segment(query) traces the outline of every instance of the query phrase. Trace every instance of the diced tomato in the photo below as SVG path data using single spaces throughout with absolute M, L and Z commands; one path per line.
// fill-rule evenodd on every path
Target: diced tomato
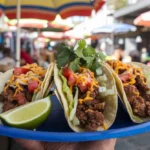
M 22 105 L 26 103 L 26 99 L 24 94 L 22 92 L 18 92 L 20 93 L 16 94 L 16 97 L 15 95 L 17 102 L 18 100 L 18 104 L 21 105 Z
M 33 93 L 36 88 L 37 90 L 38 86 L 38 81 L 33 80 L 29 80 L 31 81 L 28 81 L 28 91 L 31 93 Z
M 131 78 L 130 73 L 124 73 L 126 74 L 122 74 L 118 75 L 120 79 L 123 83 L 127 82 L 130 78 L 130 76 Z
M 83 83 L 79 83 L 78 86 L 81 92 L 84 93 L 88 90 L 88 86 L 86 85 L 81 84 Z
M 63 73 L 62 71 L 63 76 L 64 76 L 68 79 L 70 75 L 72 72 L 68 67 L 64 67 L 63 69 Z
M 71 85 L 74 86 L 76 82 L 76 78 L 72 72 L 69 76 L 68 81 L 68 85 L 71 86 Z
M 87 78 L 86 80 L 87 82 L 87 86 L 90 87 L 91 85 L 91 78 Z
M 30 69 L 19 67 L 15 67 L 14 71 L 14 75 L 18 76 L 22 74 L 26 74 L 29 70 L 30 72 Z

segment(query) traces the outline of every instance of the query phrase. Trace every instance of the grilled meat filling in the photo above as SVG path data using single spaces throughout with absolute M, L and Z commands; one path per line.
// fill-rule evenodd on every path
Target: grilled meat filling
M 105 105 L 105 103 L 100 100 L 99 95 L 99 84 L 95 77 L 94 78 L 94 73 L 89 70 L 85 68 L 80 68 L 80 70 L 77 74 L 68 69 L 70 68 L 65 67 L 64 69 L 63 67 L 63 75 L 66 77 L 68 85 L 69 86 L 71 91 L 74 97 L 75 93 L 76 86 L 79 90 L 78 99 L 78 103 L 76 112 L 76 116 L 79 120 L 80 124 L 78 125 L 88 131 L 95 131 L 97 130 L 99 126 L 103 126 L 104 116 L 103 117 L 103 112 Z
M 7 88 L 7 90 L 2 92 L 1 97 L 2 95 L 2 100 L 4 103 L 3 108 L 3 112 L 4 112 L 17 107 L 25 104 L 29 102 L 31 102 L 32 98 L 32 95 L 34 94 L 29 93 L 26 89 L 24 92 L 20 92 L 15 96 L 14 97 L 15 92 L 16 91 L 12 90 L 12 88 Z
M 98 95 L 98 88 L 94 88 L 96 89 L 90 94 L 93 96 L 94 100 L 89 100 L 85 101 L 81 104 L 79 103 L 77 107 L 77 110 L 76 115 L 79 120 L 80 120 L 80 126 L 83 127 L 88 131 L 93 131 L 97 130 L 98 127 L 102 125 L 103 125 L 104 118 L 103 113 L 105 105 L 105 103 L 100 101 L 100 99 L 96 98 Z
M 28 64 L 22 67 L 16 67 L 13 72 L 13 74 L 10 79 L 5 85 L 3 92 L 0 95 L 0 100 L 3 101 L 4 105 L 3 106 L 3 112 L 4 112 L 17 107 L 25 104 L 31 101 L 34 93 L 36 93 L 40 90 L 40 86 L 44 78 L 46 71 L 45 69 L 41 67 L 36 64 Z
M 150 89 L 147 83 L 147 79 L 144 77 L 142 72 L 140 68 L 133 68 L 133 66 L 131 65 L 125 64 L 119 61 L 108 61 L 108 63 L 112 68 L 118 75 L 118 76 L 122 82 L 124 87 L 125 92 L 128 100 L 132 108 L 134 114 L 141 117 L 145 117 L 150 116 Z

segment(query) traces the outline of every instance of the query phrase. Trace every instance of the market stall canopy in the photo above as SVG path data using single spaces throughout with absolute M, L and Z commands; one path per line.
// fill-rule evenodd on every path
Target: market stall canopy
M 104 2 L 104 0 L 22 0 L 20 1 L 21 9 L 21 18 L 32 18 L 48 20 L 54 20 L 57 14 L 61 14 L 60 15 L 63 19 L 72 16 L 89 16 L 91 15 L 91 11 L 94 9 L 97 11 L 103 6 Z M 0 12 L 2 15 L 3 11 L 9 19 L 15 19 L 16 17 L 16 12 L 17 0 L 4 0 L 0 1 Z
M 54 21 L 50 22 L 46 21 L 48 20 L 34 19 L 20 19 L 19 22 L 19 27 L 23 28 L 27 28 L 35 30 L 40 29 L 43 31 L 57 31 L 55 32 L 65 31 L 69 30 L 73 28 L 73 24 L 68 21 L 63 19 L 58 15 L 57 15 L 56 19 Z M 17 19 L 12 19 L 10 20 L 8 19 L 3 20 L 10 26 L 17 26 Z
M 27 18 L 42 19 L 50 21 L 54 20 L 57 14 L 61 14 L 59 15 L 64 19 L 71 16 L 90 16 L 92 11 L 93 10 L 97 11 L 102 7 L 105 2 L 104 0 L 1 0 L 0 3 L 0 14 L 1 16 L 4 12 L 9 19 L 16 19 L 17 17 L 17 27 L 16 46 L 16 61 L 17 61 L 16 65 L 19 66 L 20 66 L 20 36 L 19 38 L 20 32 L 19 21 L 21 18 L 23 19 Z
M 145 26 L 150 27 L 150 11 L 143 13 L 137 17 L 134 21 L 134 24 L 140 26 Z
M 104 26 L 103 26 L 99 28 L 94 29 L 92 33 L 94 34 L 101 33 L 125 33 L 131 31 L 136 31 L 136 27 L 132 25 L 128 24 L 118 23 L 114 24 L 112 24 Z
M 47 38 L 53 40 L 62 40 L 64 36 L 64 33 L 62 32 L 43 32 L 37 37 L 42 37 Z
M 44 28 L 48 27 L 48 21 L 46 20 L 32 19 L 20 19 L 19 24 L 20 27 L 25 28 Z M 12 19 L 12 20 L 7 21 L 7 24 L 10 26 L 16 26 L 17 24 L 17 20 L 16 19 Z
M 50 22 L 48 22 L 48 27 L 60 29 L 62 29 L 62 31 L 66 31 L 71 29 L 75 26 L 68 20 L 64 19 L 62 19 L 60 15 L 57 15 L 54 21 Z
M 43 32 L 38 36 L 40 37 L 49 38 L 47 39 L 56 40 L 60 40 L 69 39 L 73 39 L 78 40 L 84 38 L 81 36 L 77 35 L 73 32 L 67 32 L 69 31 L 65 32 Z

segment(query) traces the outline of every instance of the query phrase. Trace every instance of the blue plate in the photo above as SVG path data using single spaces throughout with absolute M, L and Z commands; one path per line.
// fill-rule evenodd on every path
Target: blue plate
M 14 128 L 2 125 L 0 125 L 0 135 L 2 135 L 14 138 L 20 138 L 27 139 L 44 141 L 55 142 L 72 142 L 85 141 L 102 140 L 112 138 L 116 138 L 134 135 L 137 134 L 150 131 L 150 122 L 145 123 L 141 124 L 136 124 L 131 121 L 127 113 L 127 112 L 124 111 L 122 107 L 119 107 L 116 120 L 110 129 L 106 131 L 96 132 L 90 132 L 76 133 L 74 132 L 69 128 L 63 113 L 63 110 L 60 105 L 56 97 L 54 95 L 52 98 L 52 109 L 51 113 L 45 122 L 35 131 L 26 130 Z

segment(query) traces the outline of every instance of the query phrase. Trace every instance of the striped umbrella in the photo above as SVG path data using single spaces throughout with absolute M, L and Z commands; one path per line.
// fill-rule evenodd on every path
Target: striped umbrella
M 9 19 L 15 19 L 16 17 L 16 12 L 17 14 L 16 7 L 17 5 L 21 5 L 21 18 L 32 18 L 50 20 L 54 20 L 54 19 L 57 14 L 61 14 L 60 15 L 63 19 L 72 16 L 89 16 L 91 15 L 91 11 L 94 9 L 97 11 L 101 8 L 104 3 L 104 0 L 2 0 L 0 1 L 0 5 L 1 11 L 0 12 L 1 14 L 4 10 L 5 12 L 5 13 Z
M 150 11 L 143 13 L 137 17 L 134 21 L 134 24 L 140 26 L 145 26 L 150 27 Z
M 60 15 L 63 19 L 72 16 L 89 16 L 91 15 L 91 11 L 94 9 L 97 11 L 101 8 L 104 3 L 104 0 L 0 0 L 0 15 L 4 12 L 9 19 L 15 19 L 17 15 L 17 28 L 16 47 L 16 54 L 17 66 L 21 65 L 20 64 L 20 40 L 19 33 L 20 35 L 19 19 L 22 18 L 30 18 L 41 19 L 50 20 L 48 21 L 54 20 L 57 14 L 61 14 Z M 17 12 L 16 10 L 17 8 Z

